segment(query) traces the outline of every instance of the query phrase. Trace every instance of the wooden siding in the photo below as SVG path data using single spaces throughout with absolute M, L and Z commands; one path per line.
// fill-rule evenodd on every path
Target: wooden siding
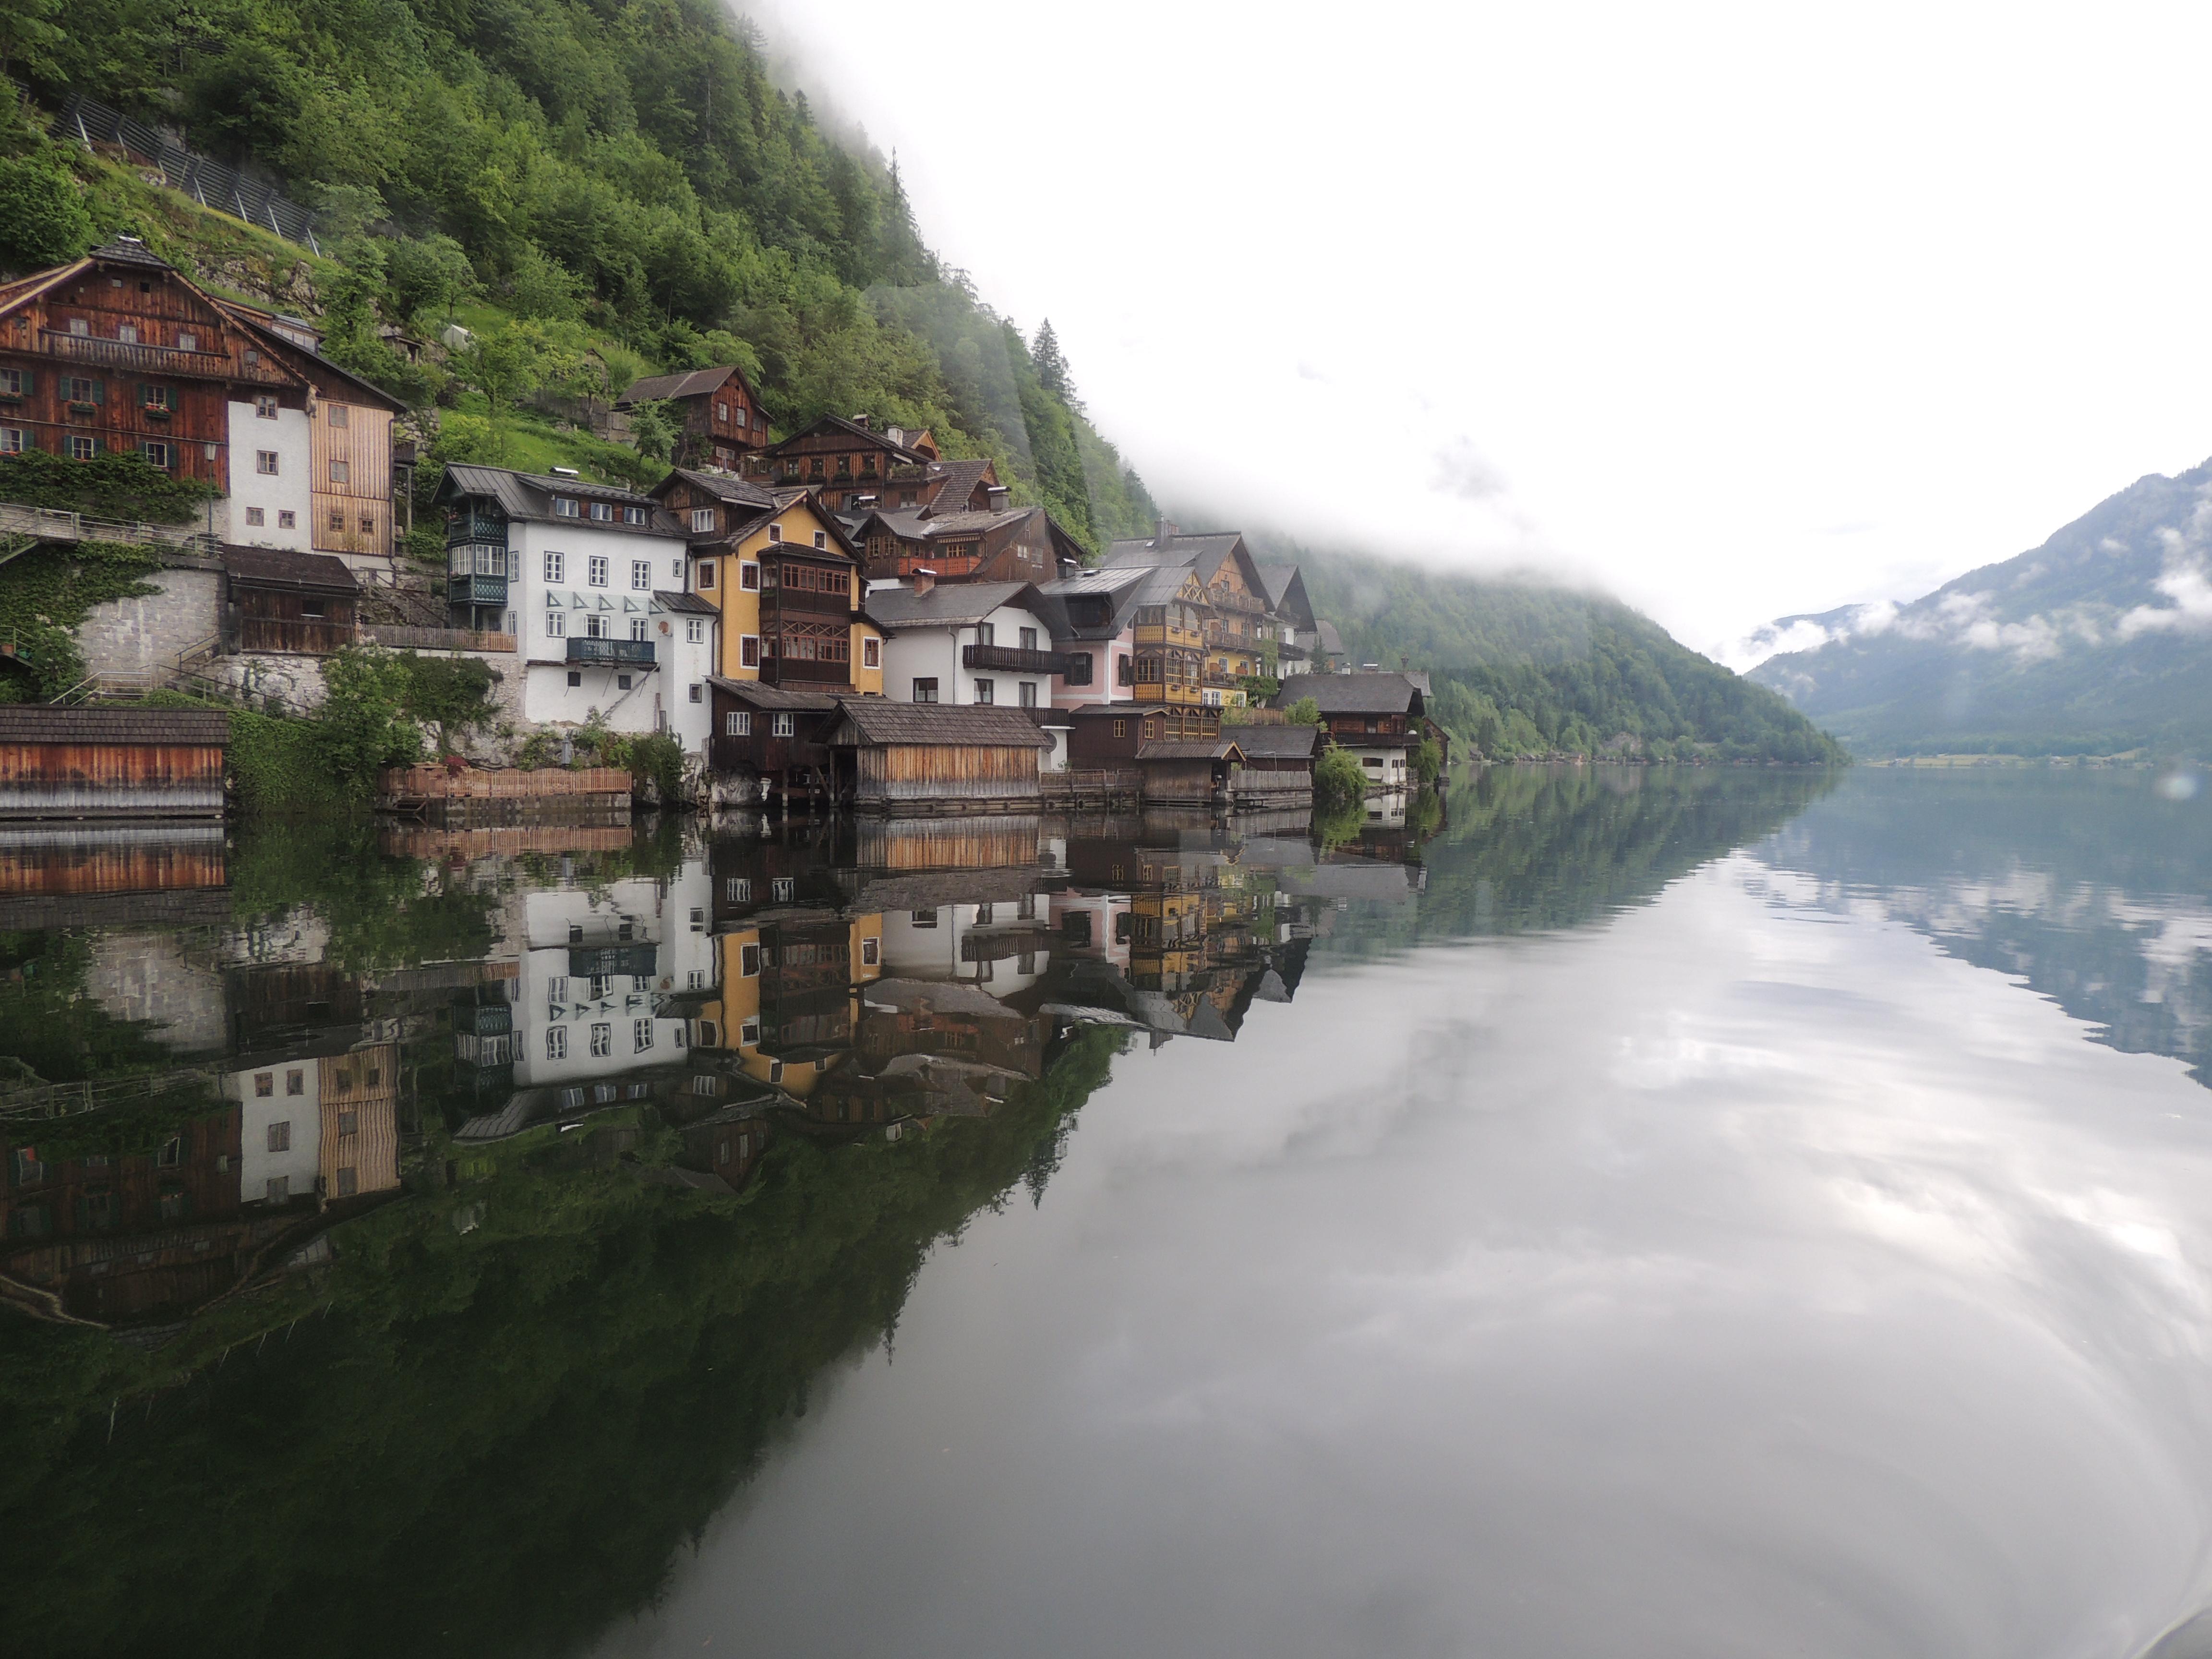
M 388 1043 L 319 1059 L 319 1177 L 325 1200 L 338 1200 L 390 1190 L 399 1185 L 397 1101 L 398 1045 Z M 342 1170 L 351 1170 L 353 1192 L 343 1191 Z
M 431 763 L 386 769 L 379 775 L 379 793 L 388 800 L 408 803 L 437 800 L 488 799 L 525 799 L 543 798 L 619 796 L 627 803 L 633 782 L 627 770 L 603 768 L 450 771 L 441 764 Z
M 312 546 L 318 551 L 388 556 L 392 546 L 392 415 L 382 409 L 325 399 L 318 405 L 312 425 Z M 348 476 L 343 483 L 332 479 L 332 463 L 343 465 Z M 331 416 L 342 410 L 345 425 L 337 425 Z M 332 528 L 331 514 L 338 515 L 338 527 Z
M 305 593 L 295 589 L 247 586 L 234 580 L 229 634 L 235 651 L 329 655 L 353 643 L 356 637 L 356 601 L 352 595 Z
M 227 880 L 226 851 L 218 830 L 211 827 L 204 832 L 210 839 L 177 842 L 121 841 L 104 843 L 0 847 L 0 896 L 83 895 L 222 888 Z
M 1037 860 L 1040 823 L 1036 817 L 996 817 L 973 820 L 939 819 L 923 823 L 878 823 L 860 826 L 857 831 L 857 863 L 863 868 L 902 871 L 948 870 L 969 871 L 1007 867 L 1034 871 Z
M 955 811 L 989 803 L 1020 802 L 1035 808 L 1041 800 L 1036 748 L 939 744 L 898 744 L 857 749 L 855 805 L 864 810 L 917 806 Z
M 86 816 L 168 816 L 221 817 L 224 811 L 224 749 L 219 745 L 118 742 L 46 743 L 0 740 L 0 817 L 64 817 Z

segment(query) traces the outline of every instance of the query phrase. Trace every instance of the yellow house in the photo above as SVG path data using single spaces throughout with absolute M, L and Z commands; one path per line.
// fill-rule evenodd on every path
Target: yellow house
M 652 492 L 690 532 L 690 590 L 720 611 L 720 676 L 730 680 L 758 681 L 791 690 L 882 695 L 883 637 L 861 611 L 866 584 L 859 559 L 840 522 L 805 489 L 769 489 L 726 473 L 678 468 Z
M 822 1077 L 842 1060 L 859 1023 L 860 988 L 881 976 L 883 921 L 880 912 L 852 918 L 845 930 L 849 995 L 843 1042 L 824 1054 L 819 1032 L 801 1044 L 809 1058 L 787 1057 L 775 1051 L 785 1046 L 783 1033 L 766 1028 L 763 1016 L 763 987 L 779 970 L 774 939 L 764 939 L 760 927 L 744 927 L 720 936 L 721 957 L 720 997 L 702 1006 L 697 1042 L 735 1054 L 744 1074 L 802 1099 L 808 1097 Z

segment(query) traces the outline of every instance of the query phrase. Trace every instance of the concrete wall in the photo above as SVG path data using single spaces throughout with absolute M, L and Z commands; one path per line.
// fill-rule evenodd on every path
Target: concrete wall
M 168 665 L 183 652 L 218 633 L 223 574 L 216 568 L 167 568 L 144 579 L 160 592 L 142 597 L 112 601 L 94 609 L 76 631 L 76 642 L 91 672 L 144 672 Z

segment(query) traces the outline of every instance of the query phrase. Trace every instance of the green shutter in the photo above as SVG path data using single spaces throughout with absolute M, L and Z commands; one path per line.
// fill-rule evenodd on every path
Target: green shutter
M 94 394 L 93 401 L 97 404 L 104 404 L 105 379 L 94 379 L 92 383 Z
M 23 373 L 22 383 L 24 393 L 27 396 L 36 393 L 37 388 L 37 371 L 26 369 Z

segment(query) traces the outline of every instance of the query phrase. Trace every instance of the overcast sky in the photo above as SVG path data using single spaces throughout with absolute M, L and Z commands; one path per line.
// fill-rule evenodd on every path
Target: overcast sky
M 1594 580 L 1649 611 L 1686 643 L 1717 653 L 1773 616 L 1918 592 L 1961 571 L 2020 552 L 2143 473 L 2186 469 L 2212 454 L 2212 216 L 2207 214 L 2212 7 L 1446 4 L 1040 6 L 1035 0 L 761 1 L 747 6 L 809 88 L 897 153 L 927 238 L 1027 332 L 1049 315 L 1092 414 L 1169 508 L 1191 523 L 1282 526 L 1309 541 Z

